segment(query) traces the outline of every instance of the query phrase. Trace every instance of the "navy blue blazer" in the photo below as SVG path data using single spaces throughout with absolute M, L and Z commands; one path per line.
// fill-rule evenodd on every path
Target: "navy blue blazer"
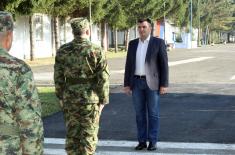
M 149 42 L 146 55 L 145 64 L 146 79 L 148 86 L 151 90 L 159 90 L 160 87 L 168 87 L 169 79 L 168 58 L 166 50 L 166 46 L 164 40 L 154 37 L 151 36 Z M 135 71 L 136 55 L 139 39 L 139 38 L 133 40 L 129 42 L 128 53 L 127 53 L 125 69 L 124 80 L 124 87 L 129 86 L 132 90 L 133 86 L 134 76 Z

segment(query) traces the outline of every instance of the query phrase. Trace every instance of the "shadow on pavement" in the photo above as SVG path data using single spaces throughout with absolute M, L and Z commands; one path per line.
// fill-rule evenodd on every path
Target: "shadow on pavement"
M 235 96 L 229 95 L 204 94 L 184 93 L 170 93 L 161 97 L 160 114 L 160 141 L 181 142 L 201 142 L 224 143 L 235 143 Z M 136 135 L 135 116 L 131 98 L 122 93 L 112 93 L 110 96 L 110 104 L 105 107 L 101 119 L 101 123 L 99 137 L 100 139 L 123 140 L 136 140 Z M 62 113 L 60 112 L 51 116 L 44 118 L 45 137 L 65 138 L 65 130 Z

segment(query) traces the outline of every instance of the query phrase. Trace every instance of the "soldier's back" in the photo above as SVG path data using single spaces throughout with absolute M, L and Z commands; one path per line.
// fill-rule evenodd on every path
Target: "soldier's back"
M 90 103 L 96 103 L 100 100 L 99 99 L 95 91 L 94 90 L 97 83 L 96 71 L 97 63 L 99 60 L 99 56 L 101 53 L 101 48 L 93 44 L 89 41 L 85 39 L 76 39 L 71 42 L 62 46 L 58 51 L 58 56 L 57 56 L 61 61 L 62 63 L 57 65 L 63 65 L 64 70 L 64 74 L 66 81 L 66 87 L 64 93 L 64 97 L 65 101 L 67 99 L 71 101 L 69 102 L 75 102 L 75 103 L 79 102 Z
M 35 88 L 31 70 L 23 61 L 16 58 L 8 54 L 4 49 L 0 48 L 0 154 L 12 155 L 13 154 L 23 154 L 22 149 L 23 146 L 26 152 L 31 152 L 38 155 L 42 153 L 42 144 L 40 144 L 43 140 L 43 131 L 41 117 L 41 107 L 38 96 L 36 88 Z M 34 139 L 39 140 L 36 145 Z
M 16 91 L 15 91 L 17 87 L 17 81 L 20 74 L 24 74 L 24 72 L 26 72 L 30 70 L 22 61 L 8 54 L 5 50 L 0 48 L 0 95 L 1 106 L 0 107 L 0 115 L 1 115 L 0 119 L 0 123 L 8 122 L 9 123 L 15 123 L 12 115 L 14 114 L 12 107 L 16 106 L 14 105 L 16 101 L 17 100 L 15 100 L 17 96 Z M 4 116 L 3 115 L 2 117 L 3 113 L 5 113 Z

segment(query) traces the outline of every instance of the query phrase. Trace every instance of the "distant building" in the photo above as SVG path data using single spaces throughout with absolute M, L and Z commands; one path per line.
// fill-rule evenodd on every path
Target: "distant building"
M 193 29 L 192 42 L 190 40 L 190 33 L 184 31 L 184 30 L 174 26 L 174 24 L 169 21 L 166 21 L 165 26 L 163 21 L 158 21 L 158 20 L 154 22 L 153 27 L 153 36 L 155 36 L 161 38 L 165 40 L 166 44 L 170 44 L 174 48 L 195 48 L 197 47 L 198 33 L 198 29 Z M 118 45 L 124 46 L 124 36 L 125 32 L 123 31 L 118 31 L 117 37 L 118 41 Z M 114 31 L 113 33 L 110 27 L 108 30 L 108 38 L 109 46 L 111 47 L 113 46 L 114 38 Z M 134 39 L 138 37 L 138 32 L 136 28 L 137 27 L 134 27 L 130 29 L 130 33 L 129 38 L 130 40 Z
M 53 33 L 53 24 L 51 16 L 50 16 L 43 14 L 34 14 L 33 17 L 33 28 L 34 32 L 33 32 L 35 40 L 35 50 L 34 55 L 35 53 L 35 58 L 42 58 L 54 56 L 56 55 Z M 9 53 L 16 57 L 22 59 L 30 59 L 30 43 L 29 22 L 29 17 L 27 16 L 17 16 L 16 19 L 15 23 L 14 36 L 12 47 Z M 60 29 L 59 34 L 60 32 L 60 45 L 61 45 L 72 40 L 73 38 L 72 31 L 69 23 L 67 21 L 65 24 L 61 24 L 59 28 Z M 95 25 L 93 26 L 92 27 L 92 38 L 93 42 L 100 43 L 100 41 L 98 33 L 99 28 Z
M 170 44 L 174 47 L 172 48 L 195 48 L 197 47 L 198 33 L 198 29 L 193 29 L 192 42 L 190 40 L 190 36 L 191 36 L 189 32 L 187 32 L 184 30 L 174 26 L 174 23 L 169 22 L 171 21 L 166 21 L 164 25 L 164 21 L 161 21 L 157 20 L 156 22 L 155 20 L 154 26 L 153 35 L 157 37 L 161 38 L 165 40 L 166 44 Z
M 36 58 L 42 58 L 54 56 L 56 55 L 54 39 L 53 34 L 53 26 L 52 17 L 48 15 L 44 14 L 39 14 L 37 13 L 33 15 L 33 34 L 35 39 L 34 56 Z M 165 40 L 166 44 L 171 44 L 175 48 L 193 48 L 197 47 L 197 38 L 198 30 L 193 28 L 192 45 L 190 39 L 190 34 L 174 26 L 174 24 L 167 21 L 164 28 L 164 22 L 160 21 L 155 21 L 153 29 L 153 35 Z M 29 16 L 17 16 L 15 21 L 14 38 L 12 47 L 10 53 L 16 57 L 22 59 L 30 59 L 30 44 L 29 21 Z M 60 45 L 70 41 L 73 39 L 72 31 L 68 20 L 65 24 L 61 23 L 59 27 Z M 97 44 L 101 44 L 101 33 L 99 25 L 92 25 L 92 42 Z M 114 34 L 109 26 L 106 33 L 108 34 L 107 41 L 110 48 L 113 45 L 114 41 Z M 118 45 L 124 46 L 125 37 L 124 39 L 125 31 L 118 31 L 117 37 L 118 39 Z M 130 28 L 129 39 L 130 40 L 134 39 L 138 37 L 138 32 L 136 27 Z M 230 39 L 233 40 L 233 38 Z

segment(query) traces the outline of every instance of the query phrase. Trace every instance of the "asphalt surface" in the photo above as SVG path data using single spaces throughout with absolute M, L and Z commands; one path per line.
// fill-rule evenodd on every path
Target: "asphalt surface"
M 160 112 L 160 151 L 157 151 L 159 155 L 162 151 L 164 155 L 171 154 L 179 154 L 184 155 L 198 154 L 210 155 L 219 154 L 221 155 L 226 154 L 235 155 L 235 146 L 227 146 L 222 148 L 218 148 L 224 144 L 235 144 L 235 66 L 235 44 L 228 44 L 226 45 L 221 45 L 202 47 L 190 50 L 184 49 L 178 49 L 168 52 L 170 71 L 170 85 L 168 94 L 161 97 Z M 101 117 L 99 139 L 103 141 L 120 141 L 136 142 L 136 134 L 135 115 L 132 103 L 131 97 L 122 93 L 123 74 L 125 62 L 125 58 L 117 58 L 108 60 L 111 72 L 110 82 L 111 82 L 110 104 L 105 107 Z M 45 137 L 52 138 L 65 138 L 65 130 L 62 112 L 43 118 L 45 133 Z M 47 66 L 33 67 L 33 69 L 37 85 L 53 85 L 53 65 Z M 126 154 L 138 154 L 131 149 L 135 144 L 130 147 L 120 146 L 113 148 L 109 146 L 98 146 L 97 155 Z M 214 146 L 213 150 L 207 149 L 207 145 L 202 149 L 195 149 L 193 143 L 201 144 L 210 143 L 217 144 L 220 146 Z M 165 144 L 168 146 L 174 143 L 175 148 L 164 148 L 163 142 L 172 142 Z M 180 149 L 177 143 L 185 143 Z M 186 146 L 193 146 L 187 150 Z
M 197 85 L 197 87 L 203 90 L 203 94 L 197 93 L 193 93 L 197 88 L 193 88 L 193 85 L 177 85 L 171 86 L 175 89 L 183 87 L 190 91 L 187 93 L 175 93 L 173 90 L 166 95 L 162 96 L 160 107 L 161 111 L 160 120 L 160 141 L 183 142 L 199 142 L 222 143 L 235 143 L 235 103 L 234 105 L 235 95 L 217 94 L 209 92 L 212 90 L 224 90 L 224 85 Z M 105 107 L 101 118 L 100 133 L 99 135 L 100 139 L 113 140 L 129 140 L 134 141 L 136 137 L 135 115 L 133 109 L 131 98 L 118 91 L 110 94 L 110 104 Z M 45 137 L 51 137 L 64 138 L 65 132 L 62 113 L 60 112 L 44 119 Z M 235 90 L 235 85 L 228 85 Z

